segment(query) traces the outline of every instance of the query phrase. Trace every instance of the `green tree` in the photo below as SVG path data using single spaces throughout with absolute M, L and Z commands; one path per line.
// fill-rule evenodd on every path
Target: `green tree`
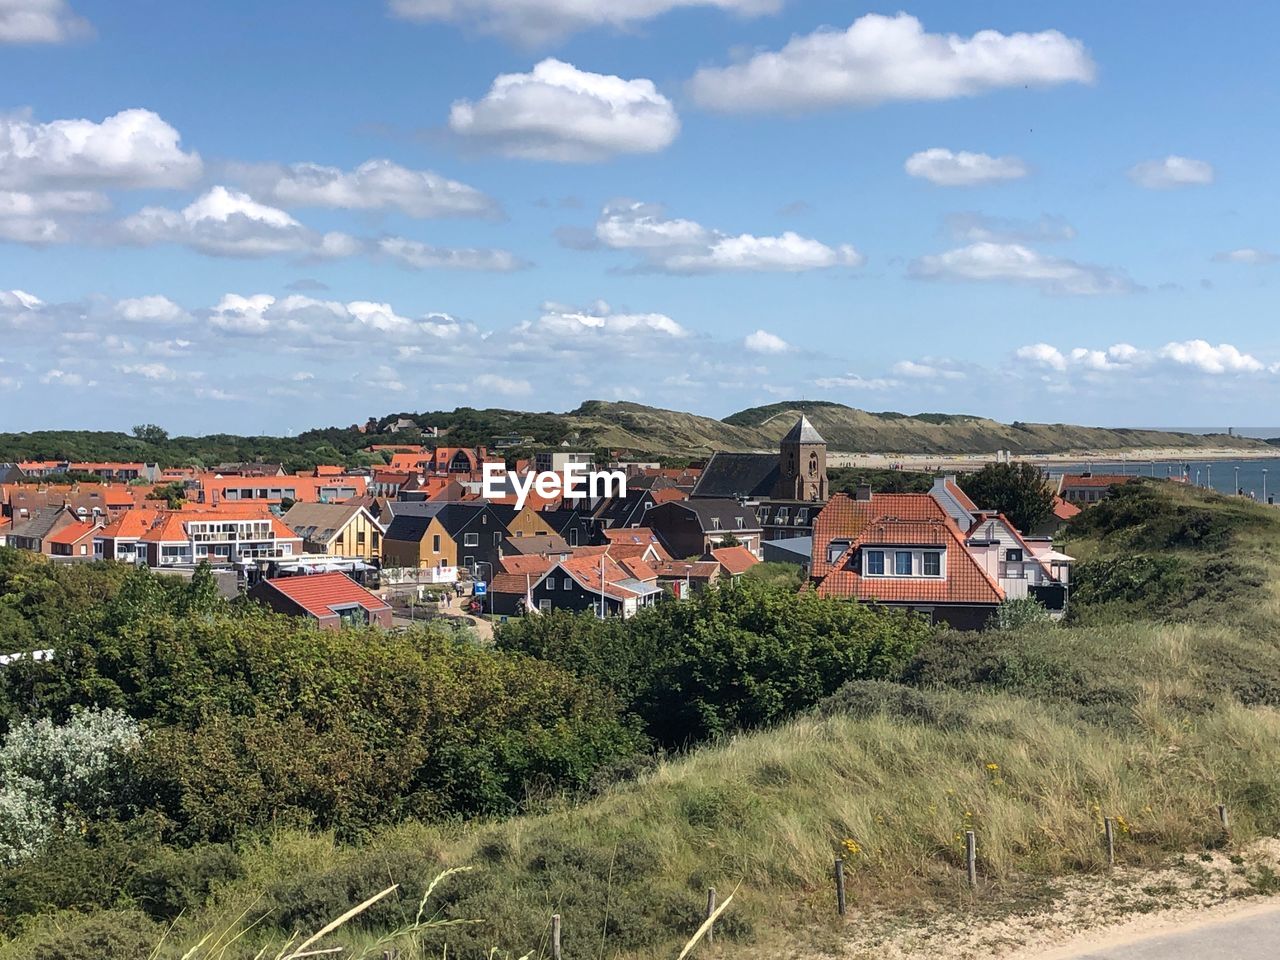
M 979 471 L 963 478 L 961 485 L 966 494 L 982 509 L 996 510 L 1003 514 L 1022 532 L 1030 532 L 1047 522 L 1052 515 L 1054 495 L 1040 469 L 1031 463 L 1021 462 L 1016 464 L 1000 463 L 987 464 Z
M 169 440 L 169 433 L 162 427 L 148 423 L 136 425 L 132 428 L 132 433 L 135 438 L 147 443 L 161 444 Z

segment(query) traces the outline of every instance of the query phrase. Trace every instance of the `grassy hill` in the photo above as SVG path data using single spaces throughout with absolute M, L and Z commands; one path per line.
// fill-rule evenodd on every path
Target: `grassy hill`
M 423 427 L 439 427 L 446 443 L 461 445 L 491 444 L 496 437 L 514 435 L 531 438 L 530 447 L 569 444 L 581 448 L 624 450 L 639 454 L 698 457 L 715 450 L 772 450 L 801 413 L 807 415 L 835 451 L 907 454 L 984 454 L 1006 449 L 1022 454 L 1121 451 L 1138 448 L 1227 448 L 1245 450 L 1270 450 L 1265 441 L 1219 435 L 1208 436 L 1147 430 L 1097 428 L 1064 424 L 1002 423 L 985 418 L 955 414 L 873 413 L 824 401 L 786 402 L 740 411 L 722 420 L 628 402 L 587 401 L 572 411 L 535 413 L 497 408 L 390 414 L 370 422 L 371 433 L 353 427 L 316 429 L 293 437 L 182 436 L 149 443 L 119 432 L 66 431 L 0 434 L 0 463 L 25 459 L 144 460 L 168 465 L 246 460 L 282 461 L 292 469 L 314 466 L 317 462 L 367 463 L 361 448 L 374 439 L 384 443 L 395 438 L 376 432 L 399 417 L 410 417 Z
M 395 881 L 404 887 L 324 940 L 347 956 L 380 957 L 387 937 L 414 921 L 422 891 L 443 868 L 466 866 L 435 889 L 426 915 L 481 922 L 428 931 L 398 942 L 403 960 L 449 957 L 546 956 L 549 916 L 562 915 L 566 957 L 672 958 L 698 924 L 709 885 L 736 897 L 719 928 L 715 955 L 751 958 L 837 954 L 850 929 L 835 917 L 830 877 L 833 858 L 845 857 L 853 917 L 901 918 L 926 914 L 1002 915 L 1052 898 L 1063 878 L 1105 873 L 1102 816 L 1117 818 L 1119 863 L 1133 867 L 1178 861 L 1189 882 L 1205 882 L 1201 863 L 1226 844 L 1233 854 L 1280 829 L 1280 641 L 1274 624 L 1280 609 L 1280 516 L 1274 509 L 1170 484 L 1143 481 L 1083 515 L 1071 528 L 1066 548 L 1082 559 L 1077 597 L 1070 622 L 932 638 L 896 681 L 852 681 L 816 709 L 783 724 L 661 759 L 645 772 L 599 787 L 593 799 L 533 800 L 525 816 L 468 823 L 402 824 L 344 843 L 325 832 L 282 829 L 238 843 L 234 868 L 219 871 L 204 906 L 180 916 L 158 956 L 177 958 L 209 932 L 221 941 L 256 920 L 225 953 L 197 951 L 192 957 L 270 957 L 294 931 L 310 932 Z M 65 941 L 74 922 L 65 913 L 28 923 L 16 941 L 0 947 L 1 960 L 33 956 L 33 945 Z M 1160 907 L 1162 890 L 1115 877 L 1109 901 L 1143 913 Z M 1235 867 L 1246 891 L 1274 890 L 1275 876 L 1245 857 Z M 964 831 L 978 835 L 980 888 L 973 894 L 964 883 Z M 202 862 L 195 850 L 171 872 L 199 881 Z M 1218 802 L 1232 811 L 1229 839 L 1215 819 Z

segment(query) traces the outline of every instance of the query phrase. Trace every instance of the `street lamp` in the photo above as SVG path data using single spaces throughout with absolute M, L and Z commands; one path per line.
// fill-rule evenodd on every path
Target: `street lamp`
M 1242 492 L 1239 483 L 1239 466 L 1234 466 L 1234 482 L 1235 492 L 1238 496 Z

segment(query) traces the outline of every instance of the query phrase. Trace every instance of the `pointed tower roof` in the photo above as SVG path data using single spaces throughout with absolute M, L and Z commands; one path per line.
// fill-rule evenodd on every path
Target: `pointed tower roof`
M 825 440 L 812 425 L 806 416 L 802 415 L 796 423 L 784 437 L 781 443 L 807 443 L 826 444 Z

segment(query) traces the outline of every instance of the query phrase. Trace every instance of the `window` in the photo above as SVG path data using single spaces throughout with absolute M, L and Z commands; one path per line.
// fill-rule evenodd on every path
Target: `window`
M 738 529 L 744 529 L 744 521 L 742 517 L 736 517 L 736 525 Z
M 478 533 L 466 533 L 464 536 L 464 547 L 475 547 L 479 545 L 479 537 Z
M 796 524 L 803 524 L 807 523 L 808 515 L 808 508 L 798 508 L 796 516 Z
M 716 530 L 721 529 L 721 520 L 717 517 L 713 517 L 711 520 L 711 529 Z
M 789 511 L 787 507 L 779 507 L 776 512 L 775 517 L 775 523 L 782 524 L 788 520 Z
M 567 591 L 572 590 L 573 586 L 573 580 L 569 577 L 565 577 L 563 581 L 563 589 Z
M 875 576 L 883 576 L 885 573 L 885 556 L 884 551 L 876 550 L 866 552 L 866 571 L 868 575 Z
M 544 612 L 551 611 L 551 601 L 548 599 L 541 599 L 538 604 L 539 610 Z
M 366 541 L 366 535 L 365 531 L 357 531 L 356 536 L 356 543 L 358 548 L 364 548 Z
M 1023 551 L 1020 549 L 1007 549 L 1005 557 L 1006 562 L 1012 562 L 1019 563 L 1023 561 Z
M 936 577 L 941 575 L 941 554 L 936 552 L 925 552 L 923 555 L 923 573 L 925 576 Z
M 897 551 L 895 554 L 895 574 L 899 576 L 910 576 L 912 573 L 912 554 L 908 551 Z
M 570 546 L 575 547 L 579 546 L 579 536 L 577 528 L 571 528 L 569 531 L 569 541 Z
M 441 541 L 440 535 L 437 534 L 433 535 L 432 544 L 432 549 L 433 553 L 440 553 Z

